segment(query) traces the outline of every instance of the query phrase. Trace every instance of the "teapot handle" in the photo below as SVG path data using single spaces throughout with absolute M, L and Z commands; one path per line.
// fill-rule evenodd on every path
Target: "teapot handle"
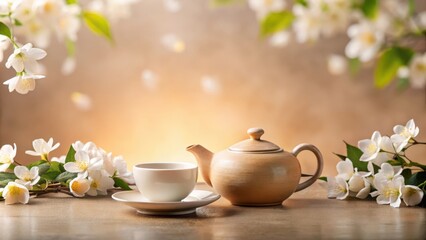
M 296 189 L 295 192 L 302 190 L 308 187 L 314 183 L 320 176 L 322 172 L 323 166 L 323 158 L 321 153 L 318 149 L 318 148 L 313 145 L 304 143 L 298 145 L 293 149 L 292 154 L 296 157 L 301 151 L 308 150 L 312 152 L 313 152 L 316 157 L 317 161 L 317 168 L 315 173 L 312 177 L 305 181 L 299 184 Z

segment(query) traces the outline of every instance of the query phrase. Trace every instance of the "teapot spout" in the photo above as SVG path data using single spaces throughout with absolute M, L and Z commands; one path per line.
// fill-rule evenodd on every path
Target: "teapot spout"
M 210 151 L 203 147 L 203 146 L 196 144 L 197 145 L 192 145 L 187 147 L 186 150 L 192 153 L 195 157 L 197 161 L 201 171 L 201 173 L 206 183 L 210 186 L 212 186 L 210 179 L 210 168 L 212 159 L 214 154 Z

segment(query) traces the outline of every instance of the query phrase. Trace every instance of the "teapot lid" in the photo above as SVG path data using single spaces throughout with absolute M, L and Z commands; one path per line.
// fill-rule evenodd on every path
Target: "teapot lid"
M 230 147 L 229 148 L 230 151 L 241 152 L 250 152 L 259 153 L 266 152 L 264 153 L 277 152 L 281 152 L 282 150 L 280 147 L 268 141 L 262 140 L 259 138 L 264 134 L 264 130 L 260 128 L 250 128 L 247 132 L 250 138 L 251 139 L 244 140 L 235 144 Z

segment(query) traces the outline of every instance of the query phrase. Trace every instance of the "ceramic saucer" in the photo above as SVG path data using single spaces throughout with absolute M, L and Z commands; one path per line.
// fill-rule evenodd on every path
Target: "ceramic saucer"
M 112 195 L 113 199 L 136 209 L 139 213 L 151 215 L 178 215 L 189 214 L 195 212 L 196 208 L 209 204 L 219 199 L 220 195 L 210 191 L 202 190 L 194 190 L 186 198 L 181 201 L 177 202 L 152 202 L 143 197 L 143 195 L 138 191 L 126 191 L 118 192 Z

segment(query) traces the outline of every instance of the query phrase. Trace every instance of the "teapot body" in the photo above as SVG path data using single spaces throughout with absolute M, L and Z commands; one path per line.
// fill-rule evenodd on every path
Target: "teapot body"
M 278 146 L 270 142 L 260 139 L 261 135 L 265 132 L 260 128 L 250 128 L 247 132 L 250 138 L 237 143 L 231 146 L 227 149 L 215 154 L 198 144 L 188 146 L 187 150 L 194 154 L 199 164 L 202 175 L 207 184 L 213 187 L 216 191 L 235 205 L 252 206 L 264 206 L 281 204 L 286 199 L 294 192 L 302 190 L 312 185 L 321 174 L 323 166 L 323 160 L 320 151 L 313 145 L 304 143 L 298 145 L 290 152 L 285 151 Z M 316 156 L 317 166 L 316 172 L 306 181 L 299 183 L 301 176 L 301 168 L 296 155 L 305 150 L 311 151 Z
M 235 205 L 256 206 L 263 206 L 280 204 L 292 194 L 297 188 L 301 175 L 301 170 L 300 165 L 297 159 L 293 154 L 281 150 L 277 152 L 264 154 L 258 153 L 253 153 L 235 152 L 227 150 L 218 153 L 213 157 L 210 168 L 210 178 L 212 186 L 216 191 Z

